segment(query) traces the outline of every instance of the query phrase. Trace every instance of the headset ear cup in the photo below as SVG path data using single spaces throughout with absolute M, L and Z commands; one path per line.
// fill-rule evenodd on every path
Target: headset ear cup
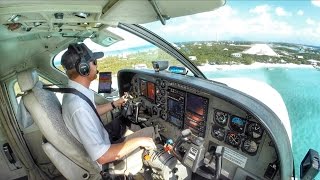
M 88 76 L 90 71 L 90 67 L 88 63 L 84 60 L 83 59 L 82 57 L 81 60 L 77 62 L 76 67 L 76 71 L 82 76 Z

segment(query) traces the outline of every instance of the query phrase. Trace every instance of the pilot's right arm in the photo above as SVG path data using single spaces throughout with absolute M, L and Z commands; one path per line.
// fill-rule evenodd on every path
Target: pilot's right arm
M 141 137 L 133 138 L 117 144 L 111 144 L 108 132 L 104 128 L 101 123 L 96 117 L 92 117 L 88 111 L 85 108 L 81 108 L 74 112 L 72 116 L 72 120 L 81 142 L 89 155 L 93 161 L 97 161 L 99 164 L 103 164 L 111 162 L 122 158 L 132 152 L 139 147 L 143 147 L 147 149 L 152 149 L 156 148 L 152 138 L 146 137 Z

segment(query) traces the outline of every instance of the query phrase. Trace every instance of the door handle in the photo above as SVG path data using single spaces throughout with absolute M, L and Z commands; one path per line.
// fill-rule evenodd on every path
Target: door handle
M 13 152 L 9 144 L 8 143 L 4 143 L 6 144 L 3 144 L 3 150 L 6 156 L 6 157 L 10 163 L 15 164 L 16 162 L 16 161 L 13 156 Z

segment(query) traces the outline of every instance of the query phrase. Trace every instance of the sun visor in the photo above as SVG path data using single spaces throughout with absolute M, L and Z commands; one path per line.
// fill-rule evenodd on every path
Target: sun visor
M 121 41 L 124 39 L 119 36 L 109 31 L 105 28 L 104 29 L 96 33 L 96 36 L 93 38 L 91 38 L 92 41 L 102 46 L 107 47 L 119 41 Z
M 217 9 L 225 4 L 225 0 L 203 0 L 199 1 L 181 0 L 149 0 L 151 1 L 145 0 L 134 1 L 130 0 L 121 0 L 110 6 L 106 5 L 105 7 L 109 7 L 102 9 L 105 11 L 101 18 L 102 20 L 110 25 L 117 25 L 119 22 L 131 24 L 142 24 L 160 20 L 159 15 L 160 15 L 166 19 L 167 17 L 171 18 L 183 16 L 190 15 L 203 12 L 211 11 Z

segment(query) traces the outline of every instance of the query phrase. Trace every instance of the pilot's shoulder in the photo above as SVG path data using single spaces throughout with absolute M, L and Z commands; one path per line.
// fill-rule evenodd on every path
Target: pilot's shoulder
M 83 103 L 86 103 L 81 98 L 73 94 L 64 94 L 63 100 L 62 103 L 62 109 L 65 110 L 74 111 L 84 106 L 87 106 Z

